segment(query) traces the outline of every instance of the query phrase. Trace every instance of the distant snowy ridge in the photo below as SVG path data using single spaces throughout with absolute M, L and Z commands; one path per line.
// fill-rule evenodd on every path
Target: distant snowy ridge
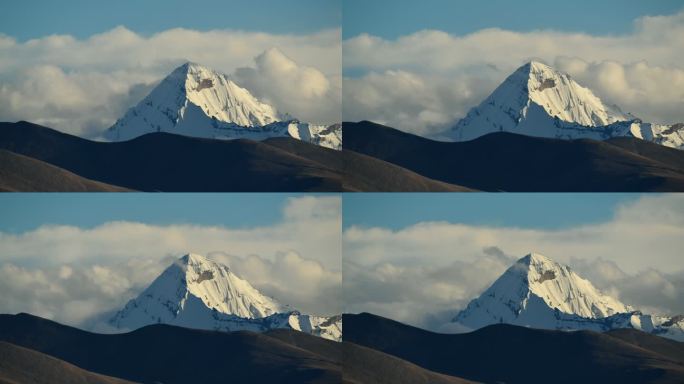
M 148 133 L 165 132 L 188 136 L 215 139 L 243 139 L 262 140 L 272 137 L 289 137 L 334 149 L 341 149 L 342 131 L 340 124 L 320 125 L 301 122 L 287 115 L 282 115 L 273 107 L 260 101 L 247 90 L 237 85 L 225 75 L 194 63 L 186 63 L 176 69 L 164 79 L 139 103 L 127 111 L 125 115 L 106 131 L 104 137 L 111 141 L 125 141 Z
M 599 140 L 604 140 L 615 137 L 633 137 L 649 141 L 672 148 L 684 149 L 684 124 L 663 125 L 646 123 L 631 115 L 624 113 L 616 106 L 606 105 L 589 89 L 578 84 L 568 75 L 539 62 L 532 61 L 517 69 L 478 106 L 471 109 L 446 135 L 456 141 L 467 141 L 489 133 L 504 131 L 531 136 L 564 139 L 576 139 L 585 138 Z
M 684 342 L 684 318 L 680 316 L 670 317 L 644 314 L 599 291 L 589 281 L 582 278 L 567 266 L 555 262 L 544 256 L 533 253 L 520 259 L 477 298 L 471 301 L 452 321 L 468 329 L 477 329 L 491 324 L 505 323 L 544 329 L 573 330 L 585 329 L 599 331 L 604 331 L 620 328 L 633 328 Z
M 228 267 L 196 254 L 189 254 L 184 256 L 170 266 L 158 277 L 136 298 L 129 301 L 109 322 L 114 328 L 122 330 L 132 330 L 151 324 L 162 323 L 192 328 L 225 331 L 247 330 L 261 332 L 279 328 L 288 328 L 333 340 L 341 341 L 341 316 L 326 317 L 303 314 L 262 294 L 248 282 L 235 275 Z

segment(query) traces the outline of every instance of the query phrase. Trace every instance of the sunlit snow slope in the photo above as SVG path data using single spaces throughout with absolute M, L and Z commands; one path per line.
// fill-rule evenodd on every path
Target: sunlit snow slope
M 235 275 L 228 267 L 196 254 L 188 254 L 179 259 L 170 266 L 146 289 L 136 298 L 132 300 L 110 320 L 110 324 L 121 330 L 133 330 L 149 324 L 162 323 L 192 328 L 228 331 L 247 330 L 258 332 L 279 328 L 289 328 L 334 340 L 341 340 L 341 320 L 339 316 L 330 317 L 314 316 L 302 314 L 262 294 L 248 282 Z
M 604 140 L 614 137 L 629 136 L 654 142 L 666 146 L 680 149 L 684 148 L 684 124 L 662 125 L 645 123 L 635 117 L 621 111 L 618 107 L 605 104 L 589 89 L 578 84 L 568 75 L 539 62 L 533 61 L 522 66 L 513 73 L 478 106 L 474 108 L 449 131 L 446 135 L 457 141 L 467 141 L 489 133 L 504 131 L 539 137 L 570 139 L 588 138 L 598 140 Z
M 186 63 L 173 71 L 139 103 L 127 111 L 125 115 L 106 131 L 105 138 L 112 141 L 125 141 L 151 132 L 165 132 L 196 137 L 218 139 L 233 139 L 242 138 L 256 140 L 262 140 L 272 137 L 290 137 L 335 149 L 341 149 L 342 132 L 340 125 L 319 125 L 300 122 L 287 116 L 282 116 L 271 106 L 258 100 L 247 90 L 238 86 L 225 75 L 194 63 Z
M 453 321 L 468 329 L 477 329 L 490 324 L 505 323 L 544 329 L 586 329 L 602 331 L 618 328 L 633 328 L 679 340 L 684 340 L 684 319 L 676 317 L 671 318 L 644 314 L 599 291 L 587 280 L 582 278 L 567 266 L 555 262 L 547 257 L 533 253 L 522 258 L 513 265 L 486 290 L 455 317 Z

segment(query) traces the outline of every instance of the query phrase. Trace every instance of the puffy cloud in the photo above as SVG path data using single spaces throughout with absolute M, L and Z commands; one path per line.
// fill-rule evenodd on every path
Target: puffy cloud
M 684 101 L 684 69 L 680 68 L 653 65 L 644 60 L 625 64 L 610 60 L 590 63 L 578 58 L 570 58 L 561 56 L 555 59 L 556 67 L 572 75 L 578 82 L 590 86 L 594 92 L 605 101 L 620 106 L 624 110 L 633 114 L 647 121 L 665 123 L 679 122 L 684 121 L 681 109 L 675 108 L 676 104 L 682 105 Z
M 299 65 L 279 50 L 272 47 L 255 58 L 256 68 L 239 68 L 235 73 L 235 79 L 258 97 L 278 106 L 280 111 L 296 116 L 307 115 L 310 121 L 326 122 L 341 121 L 341 91 L 340 76 L 332 76 L 328 77 L 316 68 Z
M 684 307 L 681 303 L 684 296 L 684 271 L 676 270 L 669 273 L 669 269 L 644 268 L 633 274 L 626 273 L 620 269 L 616 262 L 600 258 L 592 260 L 581 258 L 572 258 L 571 263 L 577 272 L 589 280 L 599 289 L 623 300 L 634 307 L 643 311 L 653 313 L 661 313 L 680 314 L 684 313 Z
M 128 260 L 121 262 L 103 261 L 110 265 L 96 264 L 78 264 L 42 267 L 32 266 L 20 266 L 13 263 L 3 262 L 0 266 L 0 287 L 4 293 L 0 299 L 0 312 L 5 313 L 26 312 L 74 325 L 79 325 L 85 321 L 106 312 L 118 309 L 129 299 L 141 291 L 164 267 L 165 262 L 170 264 L 172 258 L 145 258 Z
M 636 20 L 632 33 L 619 36 L 601 36 L 545 30 L 515 32 L 495 28 L 482 30 L 463 36 L 450 35 L 444 32 L 427 30 L 390 40 L 364 34 L 343 41 L 343 66 L 346 73 L 361 74 L 344 78 L 343 95 L 343 119 L 349 121 L 365 119 L 377 121 L 420 134 L 434 134 L 452 125 L 470 109 L 478 104 L 516 68 L 531 59 L 541 60 L 568 72 L 609 104 L 615 104 L 647 121 L 668 123 L 684 121 L 681 105 L 684 100 L 684 69 L 681 64 L 684 59 L 684 12 L 669 16 L 643 17 Z M 422 85 L 419 89 L 404 86 L 398 72 Z M 364 98 L 365 104 L 357 100 Z
M 681 268 L 681 250 L 684 246 L 684 198 L 676 194 L 646 196 L 618 207 L 613 218 L 605 222 L 551 230 L 508 227 L 475 226 L 444 222 L 423 222 L 397 230 L 376 227 L 368 228 L 352 226 L 345 230 L 343 237 L 344 258 L 343 263 L 345 310 L 351 312 L 368 311 L 435 330 L 485 289 L 517 259 L 531 252 L 537 252 L 571 266 L 601 289 L 619 297 L 623 302 L 648 311 L 670 314 L 684 313 L 684 272 Z
M 58 129 L 70 133 L 88 137 L 96 137 L 118 117 L 124 114 L 127 108 L 137 103 L 150 91 L 155 84 L 153 78 L 142 74 L 132 74 L 119 71 L 107 74 L 89 71 L 85 72 L 66 72 L 58 66 L 41 64 L 18 71 L 16 77 L 0 85 L 0 118 L 4 121 L 26 120 Z
M 342 307 L 342 274 L 340 270 L 334 270 L 327 269 L 316 259 L 305 258 L 293 251 L 276 253 L 271 259 L 252 254 L 243 257 L 224 253 L 210 253 L 211 258 L 225 263 L 231 267 L 236 273 L 283 303 L 289 304 L 305 313 L 324 314 L 340 314 Z
M 109 126 L 129 108 L 138 102 L 152 87 L 175 67 L 188 60 L 194 61 L 231 75 L 239 68 L 251 68 L 262 75 L 276 78 L 278 74 L 287 74 L 271 89 L 264 87 L 259 89 L 259 96 L 269 100 L 279 109 L 287 111 L 305 121 L 339 122 L 340 108 L 339 86 L 341 75 L 341 47 L 339 30 L 327 30 L 308 35 L 281 35 L 225 30 L 201 32 L 187 29 L 172 29 L 149 36 L 142 36 L 123 27 L 118 28 L 80 40 L 68 35 L 54 35 L 22 42 L 0 35 L 0 119 L 4 121 L 28 120 L 48 125 L 70 133 L 93 137 Z M 288 85 L 296 84 L 285 99 L 283 88 Z M 284 52 L 286 60 L 277 60 L 275 52 Z
M 345 302 L 345 312 L 370 312 L 431 329 L 442 325 L 457 314 L 459 309 L 466 306 L 468 301 L 484 290 L 492 282 L 515 260 L 511 258 L 503 258 L 481 250 L 473 260 L 452 260 L 440 262 L 427 262 L 430 256 L 426 253 L 416 255 L 417 260 L 398 262 L 388 258 L 376 263 L 358 262 L 356 253 L 352 251 L 351 257 L 345 250 L 343 287 Z
M 100 320 L 101 316 L 122 307 L 126 301 L 138 294 L 178 257 L 189 252 L 196 252 L 225 263 L 263 292 L 308 313 L 323 314 L 340 313 L 339 293 L 341 289 L 341 222 L 339 197 L 314 197 L 290 198 L 283 208 L 283 221 L 269 226 L 236 229 L 223 227 L 192 225 L 151 225 L 134 222 L 110 222 L 88 229 L 62 225 L 43 226 L 20 234 L 0 233 L 0 307 L 0 313 L 28 312 L 74 325 L 83 325 Z
M 459 118 L 465 115 L 469 108 L 481 102 L 481 96 L 477 90 L 484 86 L 493 89 L 495 82 L 482 78 L 470 77 L 459 74 L 447 77 L 413 73 L 405 70 L 387 70 L 383 72 L 372 72 L 359 78 L 345 78 L 343 89 L 343 121 L 369 120 L 423 135 L 428 135 L 439 132 L 452 125 Z
M 283 210 L 283 215 L 286 220 L 296 222 L 313 218 L 320 220 L 328 220 L 330 219 L 338 221 L 337 225 L 341 225 L 341 200 L 337 197 L 326 197 L 306 196 L 289 199 Z

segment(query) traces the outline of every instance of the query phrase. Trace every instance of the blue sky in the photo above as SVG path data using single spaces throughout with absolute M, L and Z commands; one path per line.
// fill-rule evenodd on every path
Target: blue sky
M 163 30 L 179 27 L 198 30 L 225 29 L 260 31 L 280 34 L 284 33 L 305 34 L 328 28 L 339 28 L 341 21 L 341 6 L 339 0 L 303 0 L 291 1 L 269 0 L 203 0 L 199 1 L 177 0 L 148 0 L 144 1 L 126 0 L 109 1 L 73 0 L 52 1 L 48 0 L 24 0 L 4 3 L 0 15 L 0 32 L 15 37 L 21 41 L 52 34 L 70 34 L 79 38 L 83 38 L 123 25 L 129 29 L 142 34 L 150 34 Z
M 158 194 L 135 193 L 117 194 L 91 194 L 65 193 L 59 194 L 27 193 L 23 194 L 0 194 L 0 231 L 12 233 L 25 232 L 46 224 L 65 224 L 88 229 L 109 221 L 133 221 L 156 225 L 185 224 L 214 225 L 239 228 L 271 225 L 282 221 L 282 210 L 286 199 L 309 194 L 232 193 L 228 194 L 176 194 L 172 193 Z M 487 194 L 481 193 L 459 194 L 381 193 L 365 194 L 345 193 L 343 197 L 343 223 L 345 228 L 354 225 L 366 227 L 377 226 L 394 229 L 400 229 L 422 221 L 445 221 L 470 225 L 509 226 L 529 228 L 554 229 L 607 221 L 612 217 L 617 205 L 638 199 L 641 194 Z
M 287 198 L 303 195 L 299 194 L 239 193 L 197 194 L 108 193 L 24 193 L 20 194 L 0 194 L 0 232 L 19 233 L 31 230 L 46 224 L 61 224 L 72 225 L 84 228 L 91 228 L 109 221 L 133 221 L 156 225 L 187 224 L 216 225 L 235 228 L 244 228 L 270 225 L 282 221 L 282 209 Z
M 348 38 L 364 33 L 391 39 L 425 29 L 436 29 L 459 35 L 470 33 L 481 29 L 494 27 L 517 31 L 528 31 L 538 29 L 549 29 L 596 34 L 622 34 L 631 31 L 633 20 L 642 15 L 653 15 L 670 14 L 684 8 L 684 3 L 680 0 L 579 0 L 569 1 L 523 0 L 516 1 L 504 0 L 426 0 L 422 1 L 400 0 L 343 0 L 343 37 Z
M 600 223 L 611 219 L 616 207 L 620 204 L 638 199 L 641 194 L 613 193 L 572 194 L 560 193 L 517 193 L 495 194 L 488 193 L 428 194 L 413 193 L 389 194 L 345 194 L 343 201 L 343 227 L 347 228 L 353 225 L 365 227 L 381 227 L 397 230 L 420 222 L 431 221 L 444 221 L 469 225 L 477 225 L 547 229 L 559 229 L 584 224 Z

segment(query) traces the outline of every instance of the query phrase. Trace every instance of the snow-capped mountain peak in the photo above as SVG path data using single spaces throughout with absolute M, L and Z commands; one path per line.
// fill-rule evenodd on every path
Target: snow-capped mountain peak
M 248 282 L 232 272 L 229 267 L 197 254 L 189 253 L 176 260 L 168 267 L 137 297 L 129 301 L 109 322 L 115 328 L 122 330 L 133 330 L 149 324 L 163 323 L 192 328 L 227 331 L 246 330 L 261 332 L 276 328 L 288 328 L 306 332 L 338 341 L 341 337 L 341 318 L 308 315 L 302 314 L 261 293 Z
M 197 254 L 187 254 L 170 265 L 137 298 L 130 301 L 123 310 L 116 315 L 112 322 L 121 328 L 134 329 L 147 324 L 156 322 L 171 323 L 198 316 L 198 313 L 215 311 L 220 313 L 249 319 L 262 318 L 283 311 L 284 307 L 273 299 L 265 296 L 247 282 L 231 272 L 227 266 L 217 263 Z
M 610 316 L 614 314 L 630 311 L 631 309 L 616 299 L 604 294 L 597 289 L 587 280 L 579 276 L 567 266 L 557 263 L 541 254 L 531 253 L 518 261 L 514 267 L 526 267 L 524 273 L 530 293 L 540 297 L 548 306 L 561 312 L 589 318 L 597 318 Z
M 226 266 L 212 261 L 200 255 L 194 254 L 187 254 L 180 259 L 180 269 L 185 272 L 184 278 L 188 293 L 192 294 L 201 299 L 207 307 L 226 314 L 231 314 L 245 318 L 258 318 L 265 317 L 278 312 L 282 312 L 287 309 L 275 300 L 262 294 L 248 282 L 238 277 Z
M 478 297 L 472 300 L 452 321 L 467 329 L 477 329 L 491 324 L 505 323 L 544 329 L 562 329 L 566 330 L 587 329 L 602 331 L 618 328 L 634 328 L 679 340 L 684 340 L 684 320 L 680 317 L 669 318 L 662 316 L 646 315 L 595 288 L 592 283 L 578 275 L 569 267 L 537 253 L 531 253 L 520 259 L 509 268 L 487 289 Z
M 187 62 L 174 70 L 157 85 L 139 104 L 132 108 L 106 132 L 106 137 L 112 140 L 127 140 L 151 132 L 168 132 L 189 135 L 202 135 L 207 126 L 216 128 L 220 123 L 246 127 L 263 126 L 280 120 L 277 113 L 273 107 L 259 101 L 245 89 L 238 86 L 226 76 L 195 63 Z
M 242 139 L 262 140 L 272 137 L 289 137 L 336 149 L 341 149 L 341 127 L 334 125 L 319 125 L 300 122 L 288 114 L 280 114 L 275 107 L 259 100 L 246 89 L 239 86 L 226 75 L 192 62 L 187 62 L 174 70 L 159 83 L 145 98 L 132 108 L 103 134 L 106 140 L 117 141 L 129 140 L 148 133 L 165 132 L 187 136 L 217 139 Z
M 465 310 L 454 320 L 468 327 L 478 328 L 487 324 L 502 322 L 512 323 L 535 324 L 545 315 L 550 315 L 557 311 L 566 314 L 590 318 L 606 317 L 617 313 L 630 311 L 628 307 L 617 300 L 603 294 L 588 281 L 580 277 L 568 267 L 537 253 L 532 253 L 520 259 L 501 276 L 478 298 L 472 301 Z
M 605 103 L 589 89 L 579 84 L 568 75 L 538 61 L 531 61 L 520 67 L 509 76 L 479 105 L 473 108 L 452 128 L 445 135 L 456 141 L 468 141 L 489 133 L 505 131 L 531 136 L 566 139 L 586 138 L 600 140 L 624 136 L 639 138 L 674 148 L 684 148 L 684 128 L 681 124 L 665 125 L 645 123 L 633 116 L 622 112 L 619 107 Z
M 247 90 L 240 87 L 224 75 L 195 63 L 188 62 L 177 69 L 179 78 L 185 78 L 184 86 L 188 101 L 201 108 L 206 115 L 219 121 L 247 127 L 263 126 L 280 120 L 278 113 L 273 107 L 258 100 Z
M 608 107 L 590 90 L 578 84 L 568 75 L 538 61 L 531 61 L 518 68 L 477 107 L 472 109 L 465 118 L 460 121 L 454 129 L 458 139 L 468 140 L 489 132 L 508 131 L 526 134 L 528 130 L 544 128 L 545 124 L 553 123 L 555 119 L 563 122 L 590 127 L 604 126 L 615 122 L 630 120 L 630 117 L 615 108 Z M 541 135 L 546 132 L 537 132 Z
M 613 107 L 606 106 L 591 90 L 580 85 L 567 74 L 560 72 L 545 64 L 536 61 L 532 61 L 518 69 L 527 75 L 527 89 L 530 101 L 540 105 L 550 116 L 565 121 L 592 127 L 608 125 L 618 121 L 630 120 L 630 117 Z

